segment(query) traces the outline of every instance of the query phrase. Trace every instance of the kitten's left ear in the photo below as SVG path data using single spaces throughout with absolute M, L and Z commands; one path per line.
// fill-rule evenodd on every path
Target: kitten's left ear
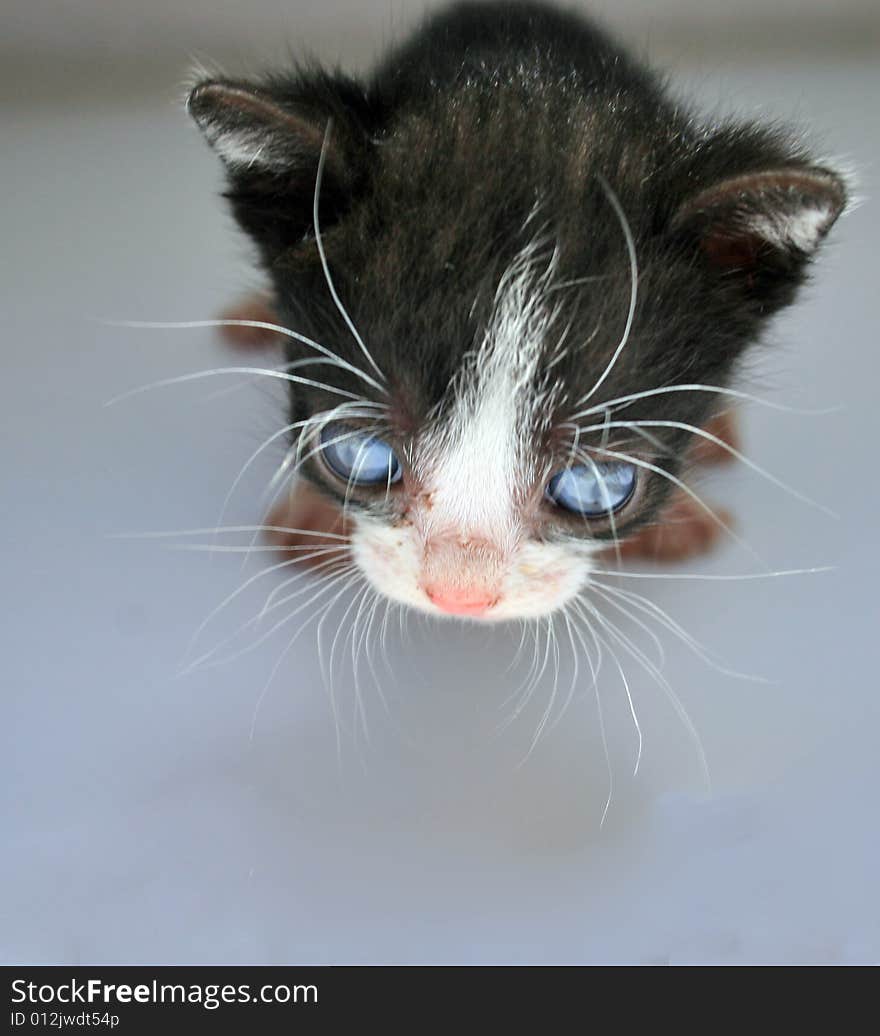
M 759 304 L 763 312 L 770 311 L 788 303 L 804 277 L 808 263 L 847 203 L 843 178 L 825 168 L 796 166 L 742 174 L 706 187 L 682 205 L 671 221 L 673 232 L 696 243 L 707 265 Z

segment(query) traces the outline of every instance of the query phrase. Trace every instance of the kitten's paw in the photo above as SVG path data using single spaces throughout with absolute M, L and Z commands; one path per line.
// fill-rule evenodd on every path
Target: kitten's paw
M 340 565 L 349 559 L 348 538 L 349 526 L 339 507 L 305 482 L 300 482 L 286 499 L 272 510 L 265 521 L 274 531 L 266 532 L 266 538 L 270 544 L 290 549 L 291 559 L 298 558 L 306 565 L 317 566 L 338 557 Z
M 737 458 L 724 445 L 737 451 L 741 449 L 738 414 L 730 409 L 713 418 L 705 424 L 703 430 L 718 439 L 720 444 L 700 436 L 696 436 L 691 455 L 693 460 L 701 464 L 718 464 L 729 463 Z
M 231 321 L 252 321 L 262 323 L 278 324 L 278 318 L 269 295 L 264 293 L 256 293 L 243 298 L 221 313 L 219 319 Z M 221 335 L 225 342 L 239 348 L 263 348 L 279 344 L 283 340 L 283 336 L 266 328 L 232 324 L 220 327 Z
M 624 559 L 642 559 L 661 562 L 679 562 L 706 553 L 712 549 L 725 531 L 723 526 L 731 526 L 733 521 L 731 513 L 722 508 L 713 508 L 715 518 L 687 496 L 681 494 L 676 496 L 660 516 L 657 524 L 646 527 L 629 539 L 620 544 L 620 556 Z M 617 554 L 613 549 L 604 553 L 607 558 L 616 558 Z

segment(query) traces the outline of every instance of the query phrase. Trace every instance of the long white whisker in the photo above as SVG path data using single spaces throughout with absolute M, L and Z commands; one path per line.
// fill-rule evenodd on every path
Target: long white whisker
M 351 573 L 357 571 L 354 565 L 336 574 L 331 573 L 319 580 L 323 584 L 317 588 L 313 597 L 295 609 L 253 642 L 237 652 L 211 663 L 211 667 L 227 664 L 256 649 L 278 629 L 310 605 L 328 590 L 344 578 L 351 578 Z M 179 675 L 185 675 L 204 665 L 226 645 L 236 638 L 240 633 L 256 624 L 262 616 L 258 615 L 247 621 L 238 630 L 215 647 L 190 663 Z M 311 587 L 307 586 L 273 607 L 279 607 L 295 597 L 299 596 Z
M 567 711 L 573 699 L 577 685 L 580 670 L 579 657 L 571 631 L 571 620 L 564 606 L 560 613 L 562 618 L 565 623 L 572 651 L 572 675 L 566 695 L 557 716 L 550 724 L 548 732 L 552 733 Z
M 234 591 L 225 598 L 204 618 L 191 637 L 184 653 L 184 658 L 188 657 L 203 632 L 212 620 L 216 616 L 251 585 L 266 575 L 284 568 L 321 556 L 329 550 L 339 550 L 343 548 L 333 547 L 320 548 L 308 554 L 283 561 L 265 568 L 251 576 Z
M 763 564 L 763 560 L 757 552 L 734 532 L 701 497 L 682 481 L 663 468 L 628 454 L 606 449 L 605 455 L 619 459 L 651 471 L 666 479 L 679 488 L 710 516 L 715 523 L 723 530 L 739 545 L 748 552 L 758 561 Z
M 233 533 L 274 532 L 318 536 L 347 541 L 349 537 L 326 532 L 282 526 L 257 524 L 222 527 L 209 527 L 174 530 L 150 531 L 139 533 L 130 533 L 110 534 L 109 538 L 116 539 L 160 539 L 191 535 L 207 535 L 224 532 Z
M 592 570 L 590 574 L 633 579 L 700 581 L 748 581 L 782 577 L 817 574 L 831 572 L 836 570 L 836 566 L 821 566 L 819 567 L 738 574 L 675 573 L 659 572 L 632 572 L 624 570 Z
M 566 624 L 573 655 L 573 667 L 574 675 L 567 695 L 556 718 L 551 723 L 549 729 L 551 733 L 561 721 L 572 701 L 576 690 L 577 677 L 580 671 L 579 660 L 579 654 L 574 643 L 572 628 L 572 619 L 568 612 L 568 604 L 561 611 L 561 615 Z M 601 663 L 601 650 L 597 648 L 597 658 L 595 666 L 587 648 L 584 646 L 583 650 L 586 657 L 593 685 L 598 678 L 599 671 L 598 667 Z
M 166 544 L 163 549 L 180 552 L 209 553 L 228 553 L 250 555 L 256 553 L 288 553 L 303 550 L 314 549 L 309 547 L 278 545 L 263 545 L 231 546 L 208 544 Z
M 329 657 L 325 660 L 322 638 L 324 624 L 336 602 L 362 576 L 356 565 L 352 565 L 353 573 L 348 580 L 332 599 L 329 606 L 325 609 L 316 629 L 316 635 L 319 647 L 319 666 L 327 693 L 335 728 L 337 764 L 341 771 L 342 761 L 342 750 L 341 731 L 339 711 L 332 679 L 332 649 Z M 333 642 L 334 647 L 342 624 L 342 619 L 337 624 Z M 347 615 L 351 606 L 350 604 L 343 616 Z
M 360 650 L 367 631 L 365 624 L 358 635 L 358 627 L 365 609 L 371 605 L 375 592 L 367 584 L 363 593 L 352 623 L 350 632 L 351 640 L 351 657 L 353 681 L 355 696 L 355 715 L 360 718 L 366 744 L 370 745 L 371 739 L 358 672 L 358 662 Z
M 591 586 L 595 593 L 613 607 L 619 611 L 646 633 L 653 643 L 657 651 L 658 657 L 658 666 L 664 666 L 666 660 L 665 651 L 659 637 L 647 624 L 636 616 L 617 600 L 615 595 L 604 592 L 612 589 L 601 585 L 594 581 Z
M 613 769 L 607 739 L 607 734 L 598 681 L 598 671 L 593 671 L 593 687 L 597 710 L 597 715 L 606 767 L 608 782 L 608 790 L 599 825 L 601 831 L 603 827 L 612 802 L 614 789 L 614 780 Z M 573 623 L 572 627 L 581 645 L 585 655 L 589 661 L 590 656 L 581 629 L 577 624 Z M 598 648 L 598 639 L 587 618 L 578 608 L 578 612 L 583 620 L 589 633 L 593 638 Z
M 363 633 L 359 650 L 362 648 L 381 704 L 386 715 L 390 715 L 388 704 L 376 666 L 374 654 L 375 641 L 372 635 L 373 624 L 378 615 L 380 605 L 385 601 L 384 620 L 379 622 L 378 630 L 380 650 L 384 645 L 384 639 L 386 631 L 389 600 L 373 589 L 372 594 L 372 602 Z
M 218 524 L 222 525 L 227 508 L 238 485 L 250 467 L 254 463 L 264 450 L 279 438 L 299 428 L 305 428 L 314 422 L 315 414 L 312 417 L 285 425 L 264 441 L 251 455 L 245 462 L 232 484 L 224 500 L 219 517 Z M 343 403 L 328 412 L 337 415 L 341 412 L 348 417 L 371 416 L 369 411 L 364 411 L 361 403 L 356 404 Z M 287 468 L 289 468 L 288 459 L 292 451 L 288 451 L 282 463 L 270 482 L 269 489 L 273 487 L 276 477 Z
M 622 560 L 620 548 L 620 541 L 617 531 L 617 525 L 611 499 L 605 480 L 601 475 L 597 466 L 591 455 L 583 450 L 579 450 L 578 455 L 588 463 L 592 469 L 602 494 L 604 507 L 607 515 L 616 557 L 618 564 L 622 564 Z
M 723 675 L 764 684 L 773 683 L 767 678 L 734 670 L 715 661 L 708 650 L 665 611 L 654 602 L 639 594 L 601 583 L 603 594 L 610 594 L 616 597 L 621 597 L 642 613 L 653 617 L 664 627 L 680 640 L 699 658 L 716 671 Z M 597 588 L 601 585 L 594 581 L 592 585 Z
M 334 547 L 323 550 L 314 554 L 325 558 L 318 564 L 304 567 L 290 578 L 284 580 L 270 592 L 264 604 L 255 621 L 259 622 L 270 612 L 274 610 L 276 599 L 282 595 L 288 587 L 308 576 L 313 575 L 335 565 L 339 567 L 342 560 L 340 554 L 341 548 Z M 292 598 L 286 596 L 281 603 L 285 603 Z M 296 561 L 308 559 L 312 555 L 307 555 L 304 559 L 297 558 Z
M 141 329 L 189 329 L 231 327 L 245 327 L 270 331 L 295 340 L 312 348 L 321 353 L 332 365 L 348 371 L 385 395 L 385 387 L 356 366 L 343 359 L 331 350 L 310 338 L 281 325 L 264 321 L 244 319 L 221 319 L 178 321 L 117 321 L 101 320 L 107 326 Z
M 339 621 L 332 641 L 328 659 L 328 678 L 327 687 L 331 700 L 335 701 L 335 692 L 333 684 L 333 672 L 334 658 L 338 641 L 345 627 L 345 621 L 351 611 L 364 596 L 369 586 L 365 584 L 355 595 L 349 603 Z M 355 688 L 355 695 L 358 705 L 360 698 L 359 689 Z M 341 750 L 341 741 L 338 745 L 338 750 Z M 333 705 L 334 713 L 338 710 Z M 341 766 L 341 755 L 339 761 Z
M 532 691 L 532 682 L 539 666 L 540 650 L 540 621 L 528 623 L 526 628 L 531 630 L 533 634 L 533 644 L 532 657 L 524 678 L 513 692 L 502 701 L 499 708 L 504 709 L 512 702 L 516 703 L 511 712 L 499 725 L 497 729 L 499 733 L 510 726 L 520 714 Z
M 393 610 L 396 605 L 390 598 L 385 597 L 385 609 L 382 622 L 380 638 L 380 653 L 386 672 L 392 675 L 392 671 L 388 647 L 388 642 L 389 624 Z M 380 695 L 387 713 L 388 709 L 384 693 L 383 691 Z
M 287 643 L 283 652 L 279 656 L 259 694 L 254 705 L 254 712 L 251 718 L 251 728 L 248 740 L 252 745 L 256 734 L 257 720 L 262 703 L 278 672 L 296 640 L 303 632 L 316 615 L 321 614 L 332 606 L 333 601 L 322 605 L 320 609 L 312 615 L 308 615 L 302 625 L 293 635 Z
M 271 512 L 275 502 L 283 487 L 284 479 L 293 477 L 314 456 L 322 452 L 326 447 L 356 436 L 360 433 L 356 430 L 351 430 L 327 442 L 321 442 L 320 434 L 325 426 L 340 417 L 349 417 L 362 416 L 360 404 L 343 403 L 331 409 L 314 414 L 302 427 L 297 443 L 287 452 L 278 469 L 273 475 L 263 495 L 263 504 Z M 311 425 L 315 426 L 314 435 L 317 443 L 303 456 L 306 434 Z M 256 544 L 256 532 L 251 541 L 252 545 Z M 295 485 L 291 482 L 291 495 Z
M 356 401 L 365 402 L 359 395 L 312 379 L 269 368 L 245 367 L 228 367 L 213 369 L 162 379 L 130 389 L 111 398 L 103 404 L 108 407 L 114 405 L 124 400 L 155 389 L 193 381 L 206 377 L 237 374 L 260 376 L 308 386 Z
M 632 429 L 638 432 L 647 427 L 663 427 L 687 431 L 700 437 L 727 451 L 734 458 L 796 499 L 834 518 L 839 518 L 838 514 L 808 497 L 781 480 L 760 466 L 724 440 L 706 430 L 687 423 L 670 420 L 610 421 L 610 427 Z M 580 429 L 582 433 L 598 430 L 603 426 L 595 425 Z
M 362 352 L 381 380 L 385 382 L 385 376 L 371 355 L 339 297 L 330 273 L 320 230 L 319 213 L 319 200 L 327 149 L 332 128 L 333 122 L 332 117 L 327 121 L 318 163 L 313 201 L 313 221 L 316 243 L 325 280 L 334 303 Z
M 707 760 L 700 736 L 685 706 L 668 681 L 646 655 L 626 637 L 622 635 L 615 625 L 598 611 L 590 602 L 584 600 L 580 602 L 586 607 L 610 637 L 645 669 L 661 688 L 693 741 L 697 752 L 707 793 L 711 795 L 712 784 Z
M 255 735 L 259 711 L 272 683 L 284 660 L 298 638 L 307 627 L 314 617 L 314 614 L 306 617 L 302 624 L 293 635 L 276 661 L 255 703 L 249 734 L 249 742 L 253 743 Z M 315 614 L 322 614 L 320 610 Z
M 636 777 L 639 771 L 643 750 L 643 736 L 641 727 L 635 707 L 629 683 L 619 659 L 614 651 L 606 640 L 605 645 L 616 667 L 621 679 L 633 723 L 637 736 L 637 751 L 632 776 Z M 598 646 L 600 642 L 599 635 L 594 630 L 590 630 Z
M 577 405 L 583 404 L 595 394 L 612 371 L 629 340 L 636 308 L 638 293 L 638 279 L 639 273 L 634 240 L 629 223 L 615 192 L 601 173 L 596 172 L 595 176 L 606 195 L 617 217 L 624 235 L 630 263 L 630 302 L 624 331 L 621 339 L 605 369 L 588 393 L 580 398 Z
M 841 407 L 813 410 L 796 408 L 764 399 L 742 391 L 719 386 L 696 383 L 689 383 L 650 389 L 626 395 L 600 403 L 586 410 L 573 414 L 570 420 L 575 420 L 598 413 L 607 408 L 620 409 L 642 399 L 670 393 L 691 392 L 703 392 L 723 395 L 760 405 L 772 410 L 804 416 L 825 416 L 841 411 Z
M 608 648 L 620 676 L 624 689 L 630 713 L 637 735 L 638 740 L 636 757 L 632 774 L 634 778 L 638 776 L 643 752 L 643 734 L 634 703 L 630 686 L 622 666 L 615 652 Z
M 551 692 L 548 697 L 548 703 L 539 721 L 526 754 L 519 764 L 520 768 L 526 763 L 535 749 L 546 726 L 555 704 L 558 687 L 559 669 L 559 648 L 552 617 L 547 618 L 547 628 L 548 654 L 552 640 L 555 662 L 555 674 Z M 546 660 L 541 672 L 541 676 L 546 668 Z

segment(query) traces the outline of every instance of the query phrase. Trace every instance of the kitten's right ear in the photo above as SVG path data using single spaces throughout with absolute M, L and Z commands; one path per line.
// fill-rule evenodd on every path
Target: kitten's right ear
M 324 166 L 320 194 L 322 230 L 328 228 L 349 205 L 357 168 L 355 137 L 363 142 L 363 134 L 353 134 L 344 96 L 338 96 L 329 76 L 301 85 L 302 98 L 289 84 L 279 88 L 227 80 L 204 80 L 194 87 L 187 98 L 187 109 L 225 166 L 230 187 L 227 194 L 239 224 L 254 237 L 269 261 L 282 250 L 298 243 L 312 231 L 312 213 L 319 163 L 323 155 Z

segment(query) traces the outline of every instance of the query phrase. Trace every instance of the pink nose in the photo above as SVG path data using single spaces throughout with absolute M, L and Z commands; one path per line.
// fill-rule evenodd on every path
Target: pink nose
M 436 585 L 426 587 L 425 592 L 429 599 L 439 608 L 446 613 L 458 615 L 480 615 L 489 610 L 497 601 L 497 595 L 480 588 L 456 588 Z

